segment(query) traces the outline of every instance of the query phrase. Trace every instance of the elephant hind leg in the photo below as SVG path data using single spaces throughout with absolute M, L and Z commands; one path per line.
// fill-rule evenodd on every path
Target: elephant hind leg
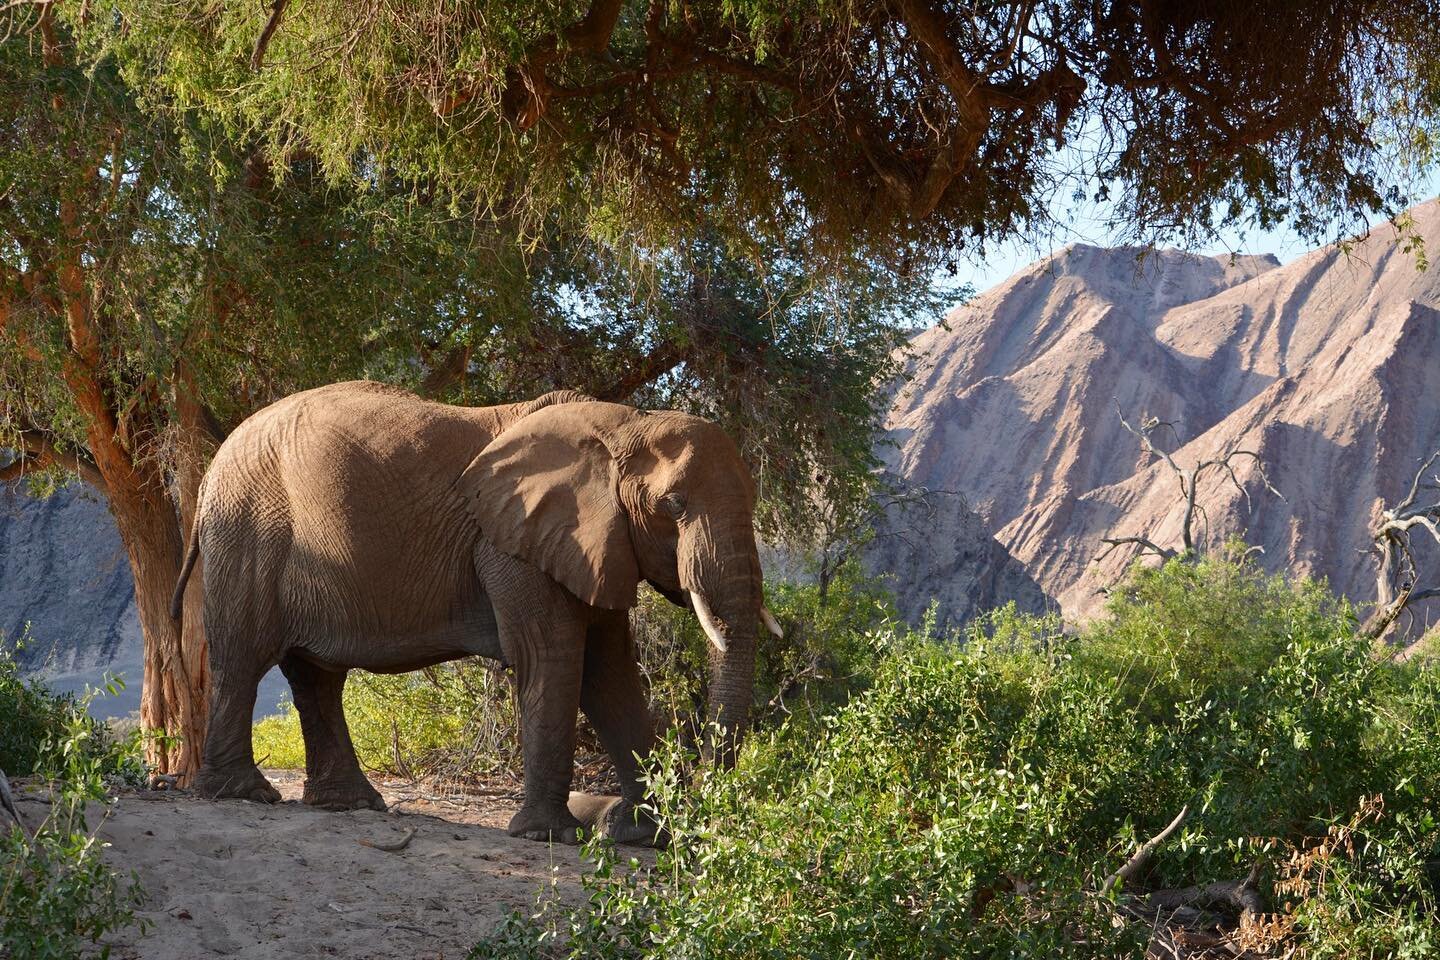
M 215 657 L 216 645 L 212 638 L 210 718 L 201 767 L 190 785 L 196 795 L 211 799 L 236 798 L 269 803 L 279 802 L 281 796 L 255 765 L 252 744 L 252 719 L 259 681 L 267 667 Z M 219 650 L 226 648 L 222 639 Z
M 291 687 L 294 701 L 300 718 L 306 758 L 306 780 L 302 798 L 304 803 L 330 810 L 372 809 L 385 811 L 386 804 L 361 771 L 343 712 L 342 697 L 347 672 L 322 669 L 291 652 L 281 660 L 280 667 Z

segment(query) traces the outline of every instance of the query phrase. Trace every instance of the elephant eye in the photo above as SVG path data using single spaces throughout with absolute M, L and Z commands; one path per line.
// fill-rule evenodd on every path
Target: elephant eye
M 678 520 L 685 514 L 686 502 L 684 496 L 678 493 L 672 492 L 659 497 L 660 508 L 670 517 Z

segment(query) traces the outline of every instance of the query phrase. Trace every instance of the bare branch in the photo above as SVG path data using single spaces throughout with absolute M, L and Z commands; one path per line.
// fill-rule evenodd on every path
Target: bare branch
M 1155 446 L 1150 437 L 1151 432 L 1159 426 L 1168 426 L 1175 433 L 1173 423 L 1152 418 L 1142 421 L 1142 427 L 1137 429 L 1127 421 L 1117 398 L 1115 398 L 1117 415 L 1123 427 L 1139 439 L 1145 451 L 1167 463 L 1181 481 L 1182 495 L 1185 493 L 1186 475 L 1175 462 L 1171 455 Z
M 1380 519 L 1372 533 L 1372 548 L 1377 560 L 1377 607 L 1362 628 L 1362 634 L 1373 640 L 1382 637 L 1410 605 L 1440 596 L 1440 587 L 1419 587 L 1420 575 L 1410 540 L 1412 529 L 1419 527 L 1440 544 L 1440 502 L 1418 507 L 1416 501 L 1420 490 L 1428 488 L 1422 481 L 1440 456 L 1440 451 L 1436 451 L 1418 467 L 1404 500 L 1394 509 L 1382 509 Z
M 1406 498 L 1397 506 L 1397 512 L 1404 512 L 1413 506 L 1419 490 L 1422 489 L 1421 480 L 1424 474 L 1440 457 L 1440 450 L 1436 450 L 1417 470 Z
M 1258 453 L 1245 449 L 1230 449 L 1215 457 L 1201 461 L 1188 470 L 1181 467 L 1170 454 L 1157 446 L 1153 440 L 1153 433 L 1162 427 L 1170 429 L 1178 444 L 1180 439 L 1173 423 L 1154 417 L 1143 417 L 1138 426 L 1131 424 L 1125 417 L 1119 401 L 1115 399 L 1117 415 L 1123 427 L 1140 441 L 1143 449 L 1152 456 L 1163 461 L 1177 477 L 1184 506 L 1181 528 L 1181 551 L 1163 550 L 1144 537 L 1109 539 L 1101 541 L 1112 546 L 1118 543 L 1139 543 L 1144 548 L 1164 558 L 1180 555 L 1193 557 L 1199 555 L 1195 539 L 1195 520 L 1198 515 L 1203 523 L 1202 536 L 1206 542 L 1210 538 L 1208 512 L 1198 500 L 1199 487 L 1207 472 L 1214 471 L 1224 474 L 1244 499 L 1248 510 L 1253 512 L 1254 506 L 1250 493 L 1236 473 L 1234 460 L 1247 457 L 1253 461 L 1254 469 L 1265 489 L 1281 500 L 1285 500 L 1268 476 Z M 1101 560 L 1112 551 L 1104 550 L 1095 560 Z
M 1097 563 L 1102 561 L 1118 547 L 1127 544 L 1139 545 L 1141 549 L 1136 554 L 1143 555 L 1147 552 L 1153 553 L 1163 559 L 1167 560 L 1177 556 L 1176 551 L 1161 547 L 1144 536 L 1129 536 L 1128 537 L 1102 538 L 1102 542 L 1108 546 L 1093 559 Z

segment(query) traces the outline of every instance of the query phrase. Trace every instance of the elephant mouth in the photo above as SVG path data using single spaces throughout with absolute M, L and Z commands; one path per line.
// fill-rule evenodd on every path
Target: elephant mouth
M 728 641 L 707 601 L 699 592 L 691 590 L 689 594 L 692 606 L 707 637 L 715 648 L 722 654 L 728 651 Z M 777 639 L 783 639 L 783 630 L 770 610 L 762 602 L 759 612 L 759 618 L 769 632 Z

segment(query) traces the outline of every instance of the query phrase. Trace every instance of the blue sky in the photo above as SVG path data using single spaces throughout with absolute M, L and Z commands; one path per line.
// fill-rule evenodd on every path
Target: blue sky
M 1024 267 L 1072 242 L 1080 242 L 1101 246 L 1112 246 L 1120 241 L 1103 223 L 1103 211 L 1093 208 L 1063 217 L 1057 216 L 1065 225 L 1055 235 L 996 245 L 982 260 L 962 261 L 955 279 L 946 278 L 946 285 L 970 283 L 979 294 L 1006 279 Z M 1314 244 L 1307 242 L 1288 230 L 1228 232 L 1215 243 L 1198 249 L 1198 253 L 1273 254 L 1284 264 L 1313 248 Z M 1440 168 L 1409 185 L 1407 191 L 1416 204 L 1440 195 Z

